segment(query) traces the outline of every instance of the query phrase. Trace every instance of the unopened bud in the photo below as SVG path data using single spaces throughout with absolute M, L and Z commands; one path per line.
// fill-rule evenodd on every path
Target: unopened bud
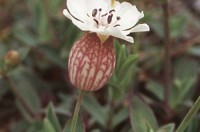
M 18 52 L 14 50 L 9 50 L 11 51 L 8 51 L 4 58 L 6 64 L 9 64 L 14 65 L 18 64 L 20 59 L 19 54 Z
M 88 33 L 79 40 L 75 42 L 75 43 L 70 51 L 68 64 L 69 74 L 70 79 L 73 85 L 80 89 L 88 91 L 94 91 L 100 89 L 108 80 L 111 76 L 114 70 L 116 60 L 115 49 L 113 44 L 113 40 L 112 38 L 108 38 L 107 40 L 102 43 L 98 37 L 95 33 Z

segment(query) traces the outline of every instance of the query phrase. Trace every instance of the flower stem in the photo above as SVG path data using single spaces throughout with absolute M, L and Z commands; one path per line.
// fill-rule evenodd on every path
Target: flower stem
M 183 132 L 191 121 L 200 108 L 200 95 L 192 107 L 183 120 L 177 129 L 176 132 Z
M 81 90 L 76 104 L 73 116 L 72 121 L 71 127 L 70 128 L 70 132 L 75 132 L 77 121 L 80 109 L 81 102 L 83 97 L 84 92 L 85 91 Z

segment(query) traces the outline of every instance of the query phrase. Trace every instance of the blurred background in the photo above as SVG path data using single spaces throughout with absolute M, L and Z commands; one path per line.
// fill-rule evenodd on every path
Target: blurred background
M 129 0 L 132 4 L 136 5 L 139 10 L 144 11 L 145 16 L 140 22 L 150 25 L 150 32 L 132 34 L 135 40 L 135 44 L 130 44 L 120 40 L 115 40 L 115 45 L 117 52 L 117 64 L 115 72 L 109 82 L 101 90 L 94 92 L 88 92 L 82 102 L 81 113 L 85 126 L 86 132 L 145 132 L 149 131 L 158 132 L 172 132 L 177 127 L 200 94 L 200 0 L 176 0 L 170 1 L 168 5 L 164 0 Z M 44 132 L 47 122 L 44 123 L 44 119 L 55 128 L 56 132 L 61 130 L 71 115 L 73 111 L 77 97 L 78 90 L 72 86 L 68 78 L 67 65 L 68 55 L 71 47 L 74 42 L 84 34 L 74 24 L 61 13 L 66 6 L 66 0 L 0 0 L 0 132 Z M 198 113 L 189 125 L 185 132 L 200 132 L 200 113 Z

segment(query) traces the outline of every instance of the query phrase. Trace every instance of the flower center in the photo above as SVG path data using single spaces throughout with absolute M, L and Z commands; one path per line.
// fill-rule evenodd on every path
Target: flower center
M 90 17 L 92 19 L 93 19 L 95 25 L 98 29 L 101 25 L 102 26 L 106 28 L 108 28 L 110 26 L 116 27 L 121 25 L 117 24 L 117 22 L 121 19 L 120 16 L 115 16 L 115 11 L 116 10 L 112 9 L 107 12 L 106 12 L 103 14 L 102 8 L 98 8 L 100 9 L 93 9 L 91 15 L 91 17 L 88 13 L 87 16 Z

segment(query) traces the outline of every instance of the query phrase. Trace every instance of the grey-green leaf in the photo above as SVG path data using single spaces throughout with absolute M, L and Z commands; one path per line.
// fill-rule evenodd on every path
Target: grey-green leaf
M 80 115 L 79 115 L 76 126 L 76 128 L 75 132 L 85 132 L 85 128 L 84 123 Z M 63 132 L 70 132 L 71 122 L 72 124 L 72 118 L 70 118 L 65 126 L 65 129 L 64 127 Z
M 61 127 L 59 123 L 58 119 L 55 113 L 54 107 L 52 103 L 51 102 L 48 108 L 47 115 L 48 120 L 51 122 L 51 123 L 55 129 L 56 132 L 61 132 Z
M 158 126 L 156 119 L 153 112 L 149 106 L 143 102 L 137 97 L 134 97 L 132 101 L 132 105 L 130 107 L 130 116 L 132 128 L 134 132 L 149 132 L 150 130 L 153 131 L 151 130 L 156 130 Z

